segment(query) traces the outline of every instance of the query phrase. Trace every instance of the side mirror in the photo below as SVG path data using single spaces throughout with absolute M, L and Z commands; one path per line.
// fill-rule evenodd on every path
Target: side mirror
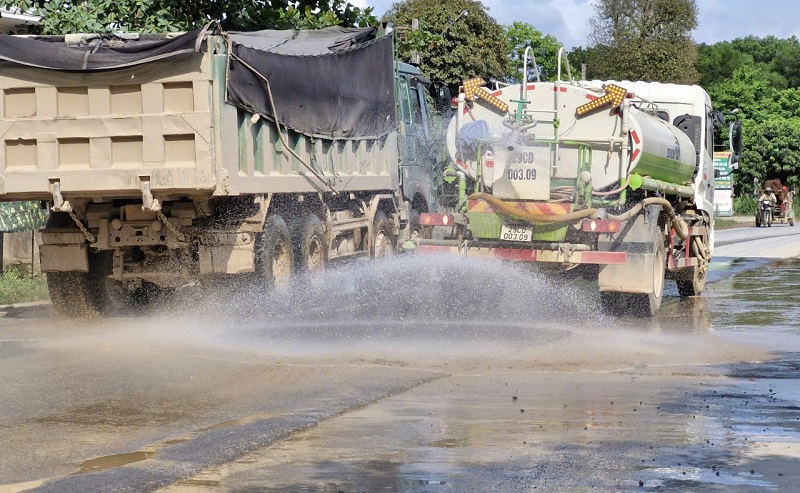
M 742 125 L 740 120 L 736 120 L 730 124 L 729 133 L 729 143 L 731 151 L 736 155 L 741 154 L 743 145 L 742 144 Z
M 721 176 L 721 170 L 715 168 L 714 171 L 714 178 L 720 178 Z
M 732 155 L 730 158 L 730 169 L 733 170 L 737 170 L 739 169 L 739 165 L 740 157 L 737 155 Z
M 450 108 L 451 102 L 451 93 L 449 88 L 445 84 L 438 87 L 436 94 L 437 108 L 441 110 Z

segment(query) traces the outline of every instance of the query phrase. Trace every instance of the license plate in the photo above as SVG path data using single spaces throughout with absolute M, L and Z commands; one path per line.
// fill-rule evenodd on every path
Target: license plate
M 510 241 L 527 242 L 531 241 L 533 229 L 532 227 L 523 227 L 503 225 L 501 229 L 501 233 L 500 240 Z

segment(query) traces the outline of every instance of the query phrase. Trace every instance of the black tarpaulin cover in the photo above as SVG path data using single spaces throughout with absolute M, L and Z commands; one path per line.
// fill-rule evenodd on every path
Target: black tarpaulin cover
M 307 135 L 337 140 L 346 139 L 379 138 L 396 129 L 396 113 L 394 99 L 393 49 L 391 37 L 375 38 L 375 28 L 353 29 L 335 27 L 312 31 L 263 31 L 248 33 L 231 33 L 232 50 L 227 97 L 229 103 L 275 120 L 264 78 L 268 80 L 278 121 L 283 125 Z
M 200 47 L 197 39 L 204 34 L 204 29 L 198 29 L 175 37 L 164 35 L 85 35 L 61 36 L 22 37 L 0 34 L 0 59 L 24 65 L 46 69 L 66 71 L 93 71 L 117 69 L 146 63 L 172 56 L 198 51 Z

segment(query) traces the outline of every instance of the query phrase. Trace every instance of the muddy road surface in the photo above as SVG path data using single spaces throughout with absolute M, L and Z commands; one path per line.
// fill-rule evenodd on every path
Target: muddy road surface
M 800 278 L 800 237 L 791 234 L 753 241 L 752 237 L 720 231 L 707 293 L 698 299 L 680 300 L 670 285 L 661 314 L 650 320 L 602 316 L 594 287 L 576 281 L 560 282 L 517 266 L 437 257 L 396 259 L 343 266 L 257 301 L 226 295 L 176 299 L 153 308 L 146 316 L 80 322 L 52 319 L 46 306 L 10 309 L 0 321 L 0 491 L 334 492 L 613 491 L 800 491 L 800 327 L 796 287 Z

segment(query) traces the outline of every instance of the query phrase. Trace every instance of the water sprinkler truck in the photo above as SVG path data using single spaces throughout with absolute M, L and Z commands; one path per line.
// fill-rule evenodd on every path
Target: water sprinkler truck
M 489 89 L 480 78 L 465 81 L 457 99 L 457 110 L 447 129 L 447 149 L 452 162 L 444 177 L 457 188 L 457 205 L 452 211 L 422 214 L 421 222 L 430 231 L 406 246 L 421 253 L 446 253 L 532 263 L 536 268 L 555 273 L 571 272 L 597 281 L 601 304 L 608 313 L 653 316 L 662 303 L 665 279 L 675 279 L 681 297 L 697 296 L 703 291 L 714 244 L 714 172 L 713 158 L 715 133 L 741 136 L 738 119 L 723 133 L 724 116 L 713 110 L 708 94 L 699 86 L 638 82 L 579 82 L 572 79 L 566 62 L 567 79 L 562 81 L 563 50 L 559 53 L 557 77 L 554 82 L 537 81 Z M 730 139 L 734 155 L 740 154 L 740 137 Z

